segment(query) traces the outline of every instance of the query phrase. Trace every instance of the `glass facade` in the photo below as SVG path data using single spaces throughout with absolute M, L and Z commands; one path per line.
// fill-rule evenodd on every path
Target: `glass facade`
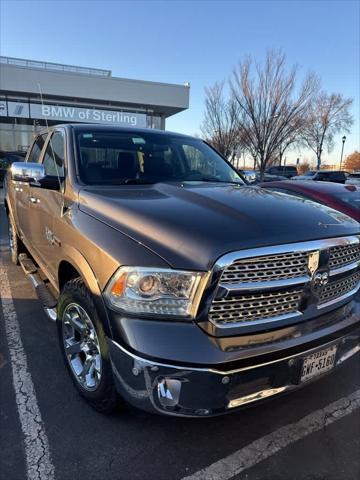
M 163 128 L 162 124 L 162 120 L 160 116 L 150 115 L 148 113 L 147 118 L 147 127 L 150 128 L 157 129 L 161 129 Z
M 5 151 L 26 150 L 31 143 L 34 135 L 43 127 L 67 123 L 84 123 L 110 125 L 124 127 L 147 128 L 164 130 L 166 118 L 185 110 L 189 107 L 189 84 L 179 85 L 113 77 L 111 71 L 107 70 L 17 58 L 0 56 L 1 74 L 0 97 L 0 150 Z
M 35 125 L 31 125 L 16 123 L 0 123 L 0 150 L 7 151 L 17 151 L 21 150 L 25 152 L 32 141 L 34 135 L 41 127 Z
M 154 114 L 153 110 L 145 107 L 130 109 L 126 107 L 122 108 L 118 105 L 100 105 L 79 103 L 72 101 L 67 102 L 45 99 L 42 103 L 37 99 L 26 96 L 0 95 L 0 151 L 26 151 L 37 132 L 47 126 L 73 122 L 110 124 L 124 126 L 161 129 L 165 127 L 165 120 L 158 114 Z
M 14 118 L 9 117 L 0 119 L 0 151 L 26 151 L 33 139 L 35 134 L 46 126 L 46 121 L 21 118 Z M 162 129 L 162 117 L 150 114 L 146 114 L 146 124 L 147 128 L 151 128 Z M 48 125 L 54 125 L 59 122 L 49 121 Z

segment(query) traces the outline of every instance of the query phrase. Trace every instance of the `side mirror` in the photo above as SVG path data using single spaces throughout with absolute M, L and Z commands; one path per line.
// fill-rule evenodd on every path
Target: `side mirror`
M 32 182 L 38 182 L 45 177 L 45 170 L 42 164 L 26 162 L 14 162 L 11 167 L 11 176 L 12 180 L 17 181 L 29 183 Z

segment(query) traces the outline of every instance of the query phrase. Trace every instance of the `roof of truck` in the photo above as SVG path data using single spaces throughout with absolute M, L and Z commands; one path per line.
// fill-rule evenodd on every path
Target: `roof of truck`
M 41 134 L 47 131 L 49 131 L 60 127 L 68 129 L 81 130 L 90 129 L 93 131 L 110 131 L 129 132 L 137 134 L 147 134 L 151 133 L 154 134 L 184 137 L 191 138 L 195 138 L 191 136 L 179 133 L 149 128 L 139 128 L 130 126 L 126 127 L 115 125 L 98 124 L 90 123 L 68 123 L 66 124 L 59 124 L 52 126 L 43 128 L 39 133 Z

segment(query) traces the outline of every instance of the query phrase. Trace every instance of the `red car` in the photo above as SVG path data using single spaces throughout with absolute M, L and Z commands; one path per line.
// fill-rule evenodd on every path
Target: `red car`
M 353 185 L 346 185 L 329 182 L 303 181 L 294 181 L 289 180 L 285 181 L 279 181 L 268 183 L 262 183 L 258 184 L 260 187 L 280 192 L 315 201 L 328 206 L 348 215 L 349 216 L 360 222 L 360 188 Z

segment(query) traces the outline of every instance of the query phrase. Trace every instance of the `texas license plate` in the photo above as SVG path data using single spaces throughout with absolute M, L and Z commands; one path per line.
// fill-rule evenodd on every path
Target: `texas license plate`
M 336 345 L 331 346 L 331 347 L 321 350 L 309 355 L 304 358 L 300 378 L 300 382 L 304 382 L 330 370 L 334 367 L 337 347 Z

